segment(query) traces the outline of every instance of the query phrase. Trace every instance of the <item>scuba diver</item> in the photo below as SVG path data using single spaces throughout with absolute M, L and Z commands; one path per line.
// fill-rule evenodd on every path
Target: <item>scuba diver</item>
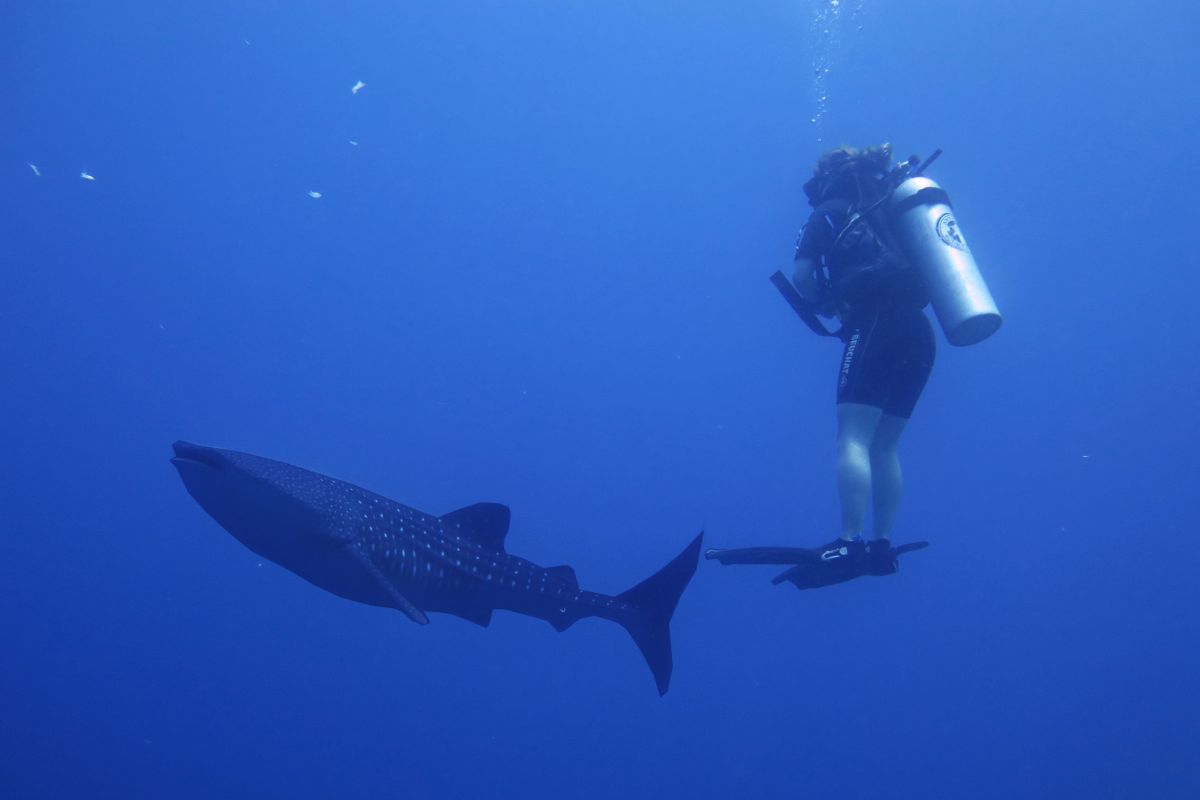
M 841 536 L 819 549 L 824 559 L 864 560 L 884 569 L 893 561 L 889 538 L 902 494 L 902 476 L 897 447 L 931 372 L 936 354 L 934 331 L 922 309 L 929 303 L 919 272 L 910 266 L 897 245 L 890 242 L 886 222 L 875 218 L 881 210 L 867 211 L 888 191 L 885 182 L 891 168 L 891 148 L 886 144 L 859 151 L 844 147 L 822 154 L 804 191 L 814 209 L 797 243 L 793 281 L 799 294 L 825 316 L 837 316 L 843 323 L 838 335 L 844 343 L 837 379 L 837 481 L 841 510 Z M 873 538 L 864 544 L 868 505 L 872 508 Z
M 706 557 L 727 564 L 792 564 L 774 583 L 790 582 L 802 589 L 832 585 L 864 575 L 888 575 L 897 571 L 899 555 L 925 547 L 926 541 L 892 547 L 890 537 L 903 490 L 897 446 L 931 373 L 937 351 L 933 329 L 923 309 L 932 301 L 949 342 L 960 345 L 981 341 L 997 329 L 1001 320 L 952 214 L 948 196 L 934 181 L 919 176 L 941 153 L 940 149 L 924 162 L 916 156 L 893 166 L 890 144 L 860 149 L 843 146 L 822 154 L 803 189 L 813 210 L 796 243 L 792 282 L 779 271 L 770 278 L 808 327 L 820 335 L 839 338 L 843 344 L 836 385 L 837 435 L 837 478 L 841 515 L 840 536 L 815 549 L 767 547 L 707 551 Z M 818 318 L 840 318 L 841 328 L 831 332 Z M 872 513 L 872 539 L 864 542 L 869 506 Z

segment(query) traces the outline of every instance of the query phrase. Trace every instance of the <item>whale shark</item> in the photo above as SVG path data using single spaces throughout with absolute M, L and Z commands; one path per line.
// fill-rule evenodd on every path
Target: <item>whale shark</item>
M 430 612 L 451 614 L 487 627 L 495 610 L 506 610 L 545 620 L 561 633 L 581 618 L 597 617 L 618 623 L 630 634 L 650 668 L 660 695 L 668 690 L 673 665 L 669 624 L 681 595 L 696 570 L 703 533 L 695 537 L 683 551 L 658 572 L 620 595 L 607 595 L 581 589 L 571 566 L 543 567 L 507 552 L 504 544 L 511 517 L 507 505 L 481 502 L 437 517 L 349 483 L 279 461 L 236 451 L 176 441 L 172 461 L 188 492 L 215 521 L 250 550 L 335 595 L 361 603 L 397 609 L 419 624 L 428 624 Z

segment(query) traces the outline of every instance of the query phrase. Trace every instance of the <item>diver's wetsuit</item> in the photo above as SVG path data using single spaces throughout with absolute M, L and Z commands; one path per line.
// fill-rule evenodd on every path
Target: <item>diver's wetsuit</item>
M 932 369 L 936 348 L 933 330 L 925 314 L 919 309 L 875 306 L 871 309 L 857 311 L 845 326 L 845 347 L 839 367 L 837 390 L 837 403 L 857 403 L 880 408 L 888 415 L 903 418 L 910 418 Z
M 839 366 L 836 402 L 862 404 L 880 408 L 887 415 L 909 419 L 931 371 L 937 350 L 933 330 L 923 310 L 926 300 L 913 268 L 895 265 L 897 257 L 876 238 L 867 224 L 860 223 L 838 241 L 837 237 L 851 215 L 851 202 L 835 198 L 816 206 L 796 248 L 796 258 L 828 265 L 834 290 L 840 301 L 845 346 Z

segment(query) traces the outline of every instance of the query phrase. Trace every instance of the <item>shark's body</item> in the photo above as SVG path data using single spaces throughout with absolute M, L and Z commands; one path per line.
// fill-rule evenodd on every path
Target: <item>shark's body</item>
M 508 507 L 493 503 L 475 504 L 438 518 L 358 487 L 288 464 L 248 454 L 178 442 L 172 460 L 192 497 L 223 527 L 253 551 L 334 594 L 366 604 L 397 608 L 419 623 L 428 623 L 426 612 L 445 612 L 486 626 L 496 608 L 544 619 L 561 632 L 579 618 L 595 616 L 620 623 L 632 636 L 653 671 L 660 694 L 667 690 L 672 668 L 669 622 L 679 598 L 695 570 L 700 548 L 700 536 L 661 571 L 621 595 L 612 596 L 581 590 L 570 566 L 545 568 L 506 552 L 504 543 L 509 521 Z

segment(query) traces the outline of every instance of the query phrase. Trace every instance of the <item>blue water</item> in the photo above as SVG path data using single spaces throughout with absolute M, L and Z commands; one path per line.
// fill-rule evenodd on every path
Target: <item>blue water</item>
M 15 798 L 403 797 L 1193 798 L 1200 795 L 1195 489 L 1198 418 L 1195 241 L 1200 13 L 1191 4 L 782 2 L 151 2 L 9 4 L 0 16 L 0 270 L 0 413 L 4 462 L 0 487 L 0 796 Z M 485 499 L 513 507 L 509 550 L 543 564 L 572 563 L 586 589 L 617 593 L 652 573 L 703 528 L 709 545 L 817 544 L 838 529 L 832 466 L 837 345 L 808 334 L 765 279 L 787 264 L 806 206 L 799 187 L 822 148 L 890 140 L 900 155 L 946 148 L 935 168 L 1007 320 L 994 339 L 964 350 L 946 345 L 902 447 L 908 489 L 895 538 L 932 541 L 895 576 L 804 593 L 769 583 L 771 568 L 701 566 L 674 619 L 675 676 L 662 700 L 634 646 L 615 624 L 587 619 L 561 635 L 532 618 L 499 613 L 488 630 L 439 614 L 428 627 L 326 594 L 241 547 L 187 496 L 168 460 L 175 438 L 262 453 L 351 481 L 435 514 Z

